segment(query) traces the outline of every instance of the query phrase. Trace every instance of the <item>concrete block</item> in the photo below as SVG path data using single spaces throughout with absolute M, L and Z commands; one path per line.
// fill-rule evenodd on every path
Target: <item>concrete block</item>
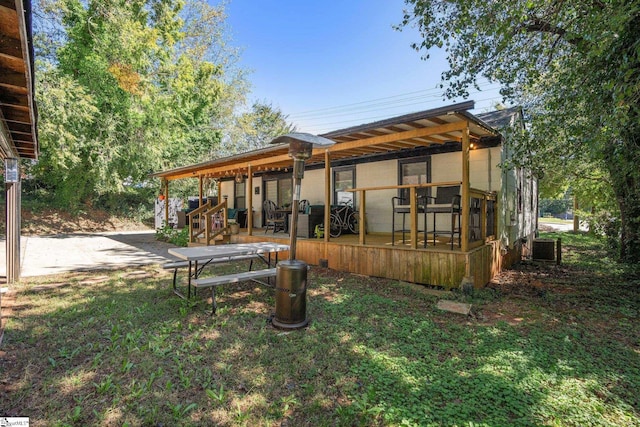
M 461 303 L 453 301 L 447 300 L 440 300 L 437 304 L 437 308 L 441 310 L 461 314 L 467 316 L 471 313 L 471 304 Z

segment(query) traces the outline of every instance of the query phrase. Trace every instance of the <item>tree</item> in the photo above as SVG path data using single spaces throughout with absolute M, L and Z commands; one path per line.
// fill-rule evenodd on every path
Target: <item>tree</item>
M 229 138 L 224 144 L 226 153 L 228 154 L 255 150 L 267 146 L 275 137 L 295 131 L 295 126 L 287 122 L 287 116 L 282 113 L 280 109 L 274 107 L 270 104 L 263 102 L 255 102 L 252 106 L 250 111 L 244 113 L 237 116 Z
M 228 47 L 224 34 L 224 9 L 196 0 L 87 0 L 40 0 L 35 11 L 38 91 L 42 154 L 40 162 L 32 168 L 33 176 L 54 193 L 60 204 L 72 207 L 101 198 L 117 199 L 128 183 L 143 183 L 151 171 L 184 165 L 208 159 L 219 148 L 226 123 L 231 122 L 234 110 L 243 102 L 247 87 L 242 70 L 237 67 L 237 51 Z
M 502 83 L 504 99 L 523 104 L 530 117 L 530 127 L 524 137 L 513 145 L 521 166 L 526 166 L 537 172 L 564 170 L 581 181 L 608 185 L 615 197 L 620 215 L 620 259 L 630 262 L 640 262 L 640 167 L 640 75 L 640 2 L 619 0 L 577 0 L 572 2 L 516 0 L 489 2 L 478 0 L 404 0 L 409 7 L 400 28 L 414 24 L 419 29 L 422 40 L 413 46 L 428 58 L 430 48 L 444 48 L 448 54 L 449 68 L 441 77 L 448 97 L 468 95 L 467 88 L 481 76 Z

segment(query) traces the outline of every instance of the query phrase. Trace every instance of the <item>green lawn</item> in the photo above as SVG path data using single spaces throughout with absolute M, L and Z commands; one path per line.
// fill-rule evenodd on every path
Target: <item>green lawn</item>
M 564 224 L 571 224 L 573 223 L 573 219 L 568 219 L 568 220 L 552 217 L 542 217 L 538 219 L 540 223 Z
M 185 303 L 170 292 L 170 276 L 157 268 L 53 277 L 20 284 L 0 351 L 0 415 L 29 416 L 32 426 L 142 425 L 147 426 L 237 425 L 258 426 L 350 426 L 354 425 L 425 426 L 533 426 L 640 425 L 640 345 L 638 277 L 607 260 L 598 243 L 585 235 L 554 234 L 563 238 L 564 266 L 526 264 L 506 273 L 495 283 L 467 299 L 459 294 L 446 297 L 473 303 L 474 316 L 467 318 L 434 308 L 440 296 L 421 286 L 311 269 L 307 308 L 311 323 L 306 330 L 285 332 L 274 329 L 267 323 L 275 303 L 270 289 L 248 283 L 221 291 L 217 316 L 210 317 L 205 299 Z

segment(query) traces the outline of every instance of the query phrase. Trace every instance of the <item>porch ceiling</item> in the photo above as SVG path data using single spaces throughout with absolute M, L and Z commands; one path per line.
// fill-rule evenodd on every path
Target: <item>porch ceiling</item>
M 20 0 L 0 0 L 0 124 L 3 128 L 0 137 L 0 157 L 16 157 L 35 159 L 38 155 L 38 150 L 36 124 L 36 116 L 32 73 L 33 67 L 32 63 L 33 59 L 31 27 L 31 2 Z
M 336 144 L 326 149 L 314 149 L 312 157 L 305 162 L 309 165 L 325 163 L 325 152 L 329 153 L 331 161 L 359 157 L 367 155 L 397 152 L 423 146 L 461 141 L 463 132 L 468 128 L 471 141 L 477 141 L 483 138 L 497 136 L 498 132 L 467 111 L 473 108 L 474 103 L 471 101 L 444 107 L 401 116 L 385 120 L 334 131 L 320 136 L 334 140 Z M 291 167 L 293 162 L 287 153 L 288 145 L 280 145 L 154 174 L 152 175 L 170 180 L 191 177 L 203 176 L 221 178 L 239 173 L 247 174 L 249 164 L 254 172 L 262 172 L 272 170 L 280 170 Z

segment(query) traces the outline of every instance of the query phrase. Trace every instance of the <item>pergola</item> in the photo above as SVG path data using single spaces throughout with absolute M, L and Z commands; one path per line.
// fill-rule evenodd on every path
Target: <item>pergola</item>
M 337 143 L 327 149 L 315 149 L 311 158 L 305 161 L 305 165 L 326 164 L 326 154 L 333 161 L 370 155 L 397 152 L 423 146 L 441 145 L 453 141 L 465 143 L 477 142 L 486 137 L 492 137 L 497 135 L 496 131 L 467 112 L 475 104 L 471 101 L 440 108 L 348 128 L 320 135 L 333 140 Z M 287 155 L 288 146 L 284 144 L 174 169 L 153 174 L 153 176 L 169 180 L 197 177 L 220 178 L 238 173 L 248 176 L 250 169 L 253 173 L 276 168 L 292 167 L 293 160 Z
M 305 162 L 308 168 L 314 165 L 325 165 L 325 220 L 328 221 L 330 216 L 330 168 L 331 162 L 366 156 L 385 155 L 394 156 L 418 147 L 443 146 L 448 143 L 460 144 L 462 151 L 462 211 L 469 212 L 469 151 L 472 143 L 479 144 L 488 139 L 499 138 L 499 133 L 467 111 L 474 107 L 473 101 L 466 102 L 344 129 L 321 135 L 337 142 L 333 146 L 323 149 L 314 149 L 312 157 Z M 252 188 L 252 179 L 254 174 L 292 167 L 293 161 L 288 154 L 288 145 L 284 144 L 161 172 L 151 175 L 163 179 L 164 196 L 169 199 L 168 181 L 187 178 L 196 178 L 200 180 L 200 197 L 202 201 L 203 180 L 208 178 L 219 179 L 241 175 L 247 178 L 248 188 Z M 249 234 L 252 226 L 251 209 L 248 213 Z M 252 192 L 248 192 L 248 206 L 252 204 Z M 462 223 L 462 230 L 467 226 Z
M 37 113 L 34 98 L 33 59 L 33 51 L 31 25 L 31 2 L 27 0 L 0 0 L 0 155 L 5 164 L 5 170 L 10 171 L 5 175 L 6 207 L 6 254 L 7 282 L 11 283 L 20 280 L 20 233 L 21 191 L 19 159 L 38 159 L 38 146 L 36 122 Z

